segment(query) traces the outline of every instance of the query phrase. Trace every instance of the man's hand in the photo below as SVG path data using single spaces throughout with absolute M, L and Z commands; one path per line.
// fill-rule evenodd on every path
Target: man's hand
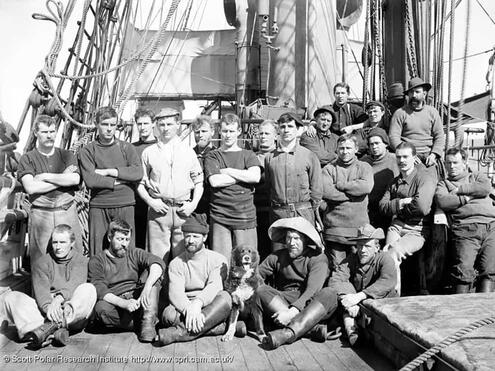
M 198 333 L 203 329 L 205 321 L 205 317 L 201 311 L 202 307 L 202 301 L 194 299 L 191 303 L 185 310 L 185 322 L 186 328 L 189 332 Z
M 350 317 L 356 318 L 359 313 L 359 312 L 360 309 L 358 305 L 354 305 L 346 309 L 346 310 Z
M 140 305 L 140 300 L 132 299 L 122 299 L 125 300 L 124 310 L 125 309 L 131 313 L 139 309 Z
M 191 202 L 187 201 L 183 203 L 183 205 L 179 208 L 177 209 L 177 213 L 181 215 L 181 216 L 188 217 L 193 213 L 196 208 L 196 205 Z
M 51 303 L 49 305 L 47 311 L 47 317 L 50 321 L 58 323 L 62 323 L 63 321 L 63 312 L 62 303 L 64 302 L 64 298 L 60 295 L 56 295 L 53 299 Z
M 313 119 L 308 126 L 306 130 L 306 134 L 309 135 L 307 136 L 312 138 L 316 137 L 317 132 L 315 126 L 314 127 L 315 122 Z
M 294 317 L 299 313 L 298 309 L 294 307 L 287 308 L 289 309 L 279 311 L 272 315 L 272 317 L 275 323 L 279 325 L 286 326 L 287 326 Z
M 366 294 L 365 294 L 361 292 L 360 293 L 350 294 L 343 295 L 341 298 L 341 303 L 344 308 L 347 309 L 358 304 L 363 300 L 366 298 Z
M 426 159 L 425 165 L 426 164 L 427 168 L 428 167 L 432 166 L 436 164 L 437 158 L 435 153 L 431 153 Z
M 406 205 L 411 203 L 413 199 L 410 197 L 406 198 L 399 199 L 399 208 L 401 209 Z
M 150 305 L 151 301 L 151 287 L 148 287 L 146 284 L 143 288 L 143 289 L 140 296 L 139 296 L 138 300 L 140 304 L 143 309 L 148 309 Z
M 161 214 L 165 214 L 168 212 L 169 208 L 161 199 L 157 199 L 153 198 L 149 200 L 148 205 L 156 212 Z
M 344 134 L 351 134 L 354 130 L 354 128 L 350 126 L 346 126 L 341 129 L 341 133 Z

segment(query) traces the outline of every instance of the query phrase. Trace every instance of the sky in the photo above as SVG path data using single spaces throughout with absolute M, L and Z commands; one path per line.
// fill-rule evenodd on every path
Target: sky
M 32 12 L 47 13 L 44 0 L 0 0 L 0 42 L 2 53 L 0 60 L 0 110 L 4 119 L 16 127 L 27 99 L 32 89 L 32 83 L 37 73 L 43 66 L 45 57 L 49 50 L 54 38 L 55 25 L 51 22 L 35 20 L 31 17 Z M 465 16 L 468 1 L 471 3 L 472 9 L 470 41 L 468 54 L 474 54 L 485 51 L 494 47 L 495 23 L 484 13 L 479 4 L 483 5 L 489 14 L 495 18 L 495 1 L 489 0 L 463 0 L 456 11 L 454 59 L 462 58 L 464 51 L 464 35 L 466 27 Z M 469 58 L 465 96 L 468 96 L 485 91 L 486 83 L 485 79 L 490 53 Z M 228 27 L 223 16 L 223 0 L 206 0 L 195 0 L 196 5 L 205 14 L 203 24 L 194 27 L 208 29 L 213 25 L 223 28 Z M 59 59 L 57 71 L 65 59 L 68 42 L 72 42 L 75 29 L 75 23 L 79 18 L 80 10 L 84 1 L 78 0 L 66 34 L 62 53 Z M 452 85 L 453 101 L 459 99 L 462 79 L 462 61 L 458 60 L 454 62 Z M 363 30 L 356 26 L 349 31 L 349 39 L 358 39 Z M 445 75 L 447 75 L 447 63 L 445 63 Z M 143 2 L 152 0 L 139 0 Z M 449 59 L 447 54 L 445 60 Z

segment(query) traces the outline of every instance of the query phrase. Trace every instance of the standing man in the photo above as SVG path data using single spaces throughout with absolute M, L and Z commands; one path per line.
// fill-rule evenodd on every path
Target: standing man
M 356 155 L 357 149 L 357 142 L 354 136 L 346 134 L 339 137 L 337 150 L 338 156 L 337 160 L 323 168 L 323 200 L 327 203 L 323 218 L 324 228 L 324 236 L 327 249 L 326 252 L 334 268 L 341 263 L 350 252 L 354 244 L 350 239 L 356 237 L 357 228 L 362 225 L 370 223 L 367 212 L 368 206 L 368 195 L 373 187 L 373 173 L 370 165 L 357 159 Z
M 139 133 L 139 140 L 133 143 L 139 158 L 141 158 L 144 149 L 157 142 L 154 133 L 154 112 L 148 109 L 138 109 L 135 113 L 134 117 Z M 148 211 L 148 206 L 144 200 L 138 195 L 136 195 L 135 214 L 134 223 L 135 221 L 136 235 L 136 247 L 142 248 L 146 248 L 147 217 Z
M 353 133 L 356 137 L 358 141 L 358 157 L 362 157 L 363 155 L 367 154 L 368 146 L 368 140 L 367 140 L 369 132 L 375 128 L 380 128 L 384 130 L 388 133 L 389 126 L 385 116 L 385 106 L 381 102 L 375 101 L 371 101 L 366 104 L 366 111 L 368 115 L 368 119 L 364 122 L 363 127 L 354 131 Z
M 362 127 L 364 121 L 368 118 L 366 114 L 359 105 L 348 102 L 350 91 L 350 86 L 344 82 L 340 82 L 335 85 L 333 91 L 335 97 L 335 101 L 333 105 L 333 110 L 336 114 L 337 120 L 332 124 L 331 129 L 332 132 L 338 135 L 352 133 L 353 131 Z
M 51 234 L 55 226 L 62 223 L 70 225 L 75 234 L 75 249 L 83 253 L 81 229 L 74 200 L 74 196 L 80 181 L 79 170 L 76 157 L 72 152 L 55 147 L 56 125 L 54 119 L 46 115 L 41 115 L 36 118 L 34 125 L 34 134 L 37 139 L 36 148 L 23 155 L 20 160 L 17 175 L 29 197 L 31 204 L 28 230 L 30 255 L 33 263 L 40 256 L 46 254 Z
M 96 290 L 92 284 L 86 283 L 88 270 L 88 260 L 75 246 L 75 235 L 71 227 L 65 224 L 61 224 L 54 227 L 50 236 L 52 243 L 48 253 L 41 256 L 32 264 L 32 279 L 34 299 L 21 292 L 13 291 L 6 293 L 3 301 L 4 309 L 0 313 L 5 313 L 8 321 L 14 323 L 20 340 L 32 340 L 36 347 L 41 347 L 48 337 L 58 331 L 57 339 L 66 339 L 69 335 L 68 330 L 82 330 L 91 314 L 96 301 Z
M 139 331 L 138 337 L 141 342 L 152 342 L 156 336 L 155 324 L 157 324 L 158 300 L 164 269 L 164 263 L 160 258 L 148 252 L 130 246 L 132 230 L 128 223 L 119 219 L 114 219 L 109 225 L 107 236 L 110 245 L 108 249 L 101 251 L 90 259 L 88 279 L 96 288 L 98 299 L 95 306 L 95 315 L 97 324 L 105 327 L 131 330 L 135 329 Z M 145 270 L 147 273 L 145 282 L 141 281 Z
M 402 260 L 420 250 L 423 246 L 430 231 L 428 219 L 436 186 L 436 177 L 429 173 L 422 164 L 415 165 L 416 151 L 414 145 L 408 142 L 402 142 L 396 149 L 396 157 L 400 173 L 389 185 L 379 204 L 380 213 L 393 219 L 387 233 L 385 250 L 389 250 L 393 257 L 397 268 L 397 291 L 400 295 L 400 264 Z
M 270 185 L 266 179 L 266 170 L 261 175 L 260 183 L 255 186 L 254 201 L 256 210 L 257 228 L 257 232 L 259 247 L 260 262 L 271 252 L 271 243 L 268 237 L 268 229 L 270 225 L 270 216 L 271 209 L 270 202 Z M 256 155 L 262 166 L 265 167 L 265 157 L 276 150 L 276 141 L 278 134 L 278 124 L 272 120 L 264 120 L 259 126 L 258 131 L 259 149 Z
M 205 156 L 216 147 L 213 146 L 212 140 L 215 130 L 214 125 L 210 117 L 206 115 L 199 115 L 192 124 L 196 143 L 194 150 L 200 163 L 202 169 L 204 169 Z M 203 194 L 195 211 L 197 213 L 205 213 L 209 218 L 209 207 L 211 190 L 208 182 L 204 179 L 203 186 Z
M 428 92 L 431 88 L 431 84 L 424 82 L 420 77 L 415 77 L 409 81 L 408 90 L 405 91 L 409 99 L 407 104 L 397 110 L 392 117 L 389 131 L 390 143 L 393 150 L 396 150 L 400 143 L 405 142 L 413 144 L 416 149 L 418 159 L 428 167 L 435 165 L 442 156 L 445 143 L 445 137 L 442 122 L 438 112 L 435 108 L 426 104 L 426 99 Z
M 208 225 L 204 214 L 194 214 L 185 221 L 182 227 L 184 237 L 185 251 L 171 261 L 168 271 L 169 281 L 168 295 L 170 303 L 164 310 L 162 316 L 162 321 L 166 328 L 159 330 L 159 344 L 163 346 L 176 342 L 190 341 L 205 334 L 210 330 L 220 324 L 216 331 L 210 331 L 209 334 L 214 335 L 224 334 L 225 328 L 225 322 L 229 316 L 231 308 L 232 300 L 228 292 L 223 290 L 223 283 L 227 276 L 227 262 L 224 256 L 205 247 L 208 231 Z
M 221 147 L 209 152 L 205 160 L 205 175 L 212 188 L 212 192 L 210 208 L 211 232 L 211 248 L 225 256 L 230 264 L 232 247 L 245 244 L 257 248 L 256 217 L 256 212 L 253 201 L 254 185 L 260 181 L 261 171 L 261 166 L 254 152 L 239 148 L 237 141 L 241 133 L 241 121 L 237 115 L 229 113 L 223 116 L 220 122 Z
M 201 198 L 203 191 L 203 173 L 199 162 L 194 151 L 187 145 L 181 141 L 178 134 L 180 127 L 179 112 L 172 108 L 164 108 L 156 117 L 156 126 L 160 134 L 159 142 L 145 149 L 142 155 L 142 164 L 144 171 L 144 176 L 138 187 L 138 193 L 149 206 L 148 215 L 148 247 L 150 252 L 163 259 L 166 264 L 171 258 L 179 255 L 179 243 L 183 238 L 181 227 L 185 220 L 196 208 Z
M 456 293 L 468 293 L 474 281 L 478 279 L 478 292 L 489 292 L 493 291 L 495 276 L 495 207 L 490 196 L 492 188 L 489 179 L 480 173 L 473 173 L 468 168 L 468 155 L 463 149 L 451 148 L 446 153 L 446 166 L 448 178 L 438 184 L 435 196 L 437 205 L 451 217 L 451 229 L 454 252 L 454 259 L 451 273 L 455 286 Z
M 316 134 L 314 135 L 307 132 L 303 133 L 300 139 L 300 145 L 308 149 L 317 155 L 322 168 L 323 167 L 332 161 L 337 157 L 336 152 L 338 136 L 330 131 L 332 124 L 336 122 L 336 116 L 331 106 L 324 106 L 314 111 L 314 118 L 316 122 Z
M 302 122 L 295 114 L 286 113 L 281 115 L 278 121 L 279 125 L 280 138 L 278 146 L 273 153 L 268 154 L 265 158 L 265 180 L 269 185 L 272 210 L 271 222 L 279 219 L 300 216 L 306 218 L 314 227 L 315 223 L 315 213 L 318 209 L 321 199 L 322 191 L 321 168 L 317 156 L 308 149 L 297 144 L 298 127 L 302 127 Z
M 105 241 L 105 234 L 110 221 L 116 218 L 122 218 L 134 224 L 135 185 L 142 177 L 143 173 L 140 160 L 134 147 L 130 143 L 116 139 L 115 134 L 118 119 L 116 111 L 111 107 L 100 107 L 97 111 L 95 117 L 97 132 L 97 139 L 82 148 L 79 154 L 79 160 L 82 176 L 86 186 L 91 190 L 89 216 L 89 255 L 93 256 L 100 252 Z M 131 245 L 134 245 L 134 238 L 132 237 Z
M 386 217 L 379 212 L 379 203 L 383 196 L 386 190 L 388 185 L 399 173 L 396 156 L 388 151 L 388 135 L 383 129 L 376 127 L 369 131 L 367 140 L 369 149 L 369 154 L 363 157 L 361 160 L 371 165 L 373 173 L 374 181 L 373 189 L 369 195 L 368 213 L 371 225 L 387 230 L 391 220 L 391 217 Z

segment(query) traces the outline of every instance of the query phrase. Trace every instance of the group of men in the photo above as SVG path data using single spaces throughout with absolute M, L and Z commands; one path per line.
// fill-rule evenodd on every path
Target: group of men
M 430 85 L 415 77 L 410 81 L 404 106 L 396 110 L 388 124 L 382 102 L 368 102 L 365 113 L 360 107 L 348 102 L 349 86 L 341 82 L 334 87 L 335 103 L 315 110 L 314 123 L 301 136 L 303 121 L 295 114 L 287 111 L 277 121 L 265 120 L 259 126 L 259 149 L 257 153 L 240 147 L 241 121 L 235 114 L 225 114 L 218 123 L 219 147 L 212 145 L 215 129 L 209 116 L 201 116 L 193 123 L 196 145 L 193 149 L 180 139 L 180 112 L 167 107 L 155 115 L 151 110 L 138 110 L 134 116 L 141 138 L 133 145 L 116 138 L 117 114 L 111 107 L 100 108 L 95 115 L 97 139 L 81 148 L 78 160 L 73 153 L 54 147 L 55 123 L 49 116 L 39 115 L 35 124 L 36 148 L 21 157 L 18 176 L 30 198 L 29 241 L 33 278 L 43 276 L 45 284 L 34 288 L 36 301 L 16 292 L 6 297 L 4 309 L 17 328 L 20 338 L 29 337 L 40 344 L 50 333 L 71 330 L 71 324 L 89 322 L 92 327 L 135 329 L 142 342 L 156 341 L 162 345 L 223 333 L 233 302 L 224 285 L 235 246 L 248 246 L 262 255 L 259 273 L 264 283 L 256 291 L 254 305 L 275 328 L 260 339 L 271 349 L 294 341 L 306 334 L 321 342 L 328 338 L 326 322 L 337 310 L 341 315 L 350 344 L 356 343 L 357 333 L 354 321 L 359 312 L 359 303 L 366 298 L 382 298 L 400 294 L 400 263 L 423 247 L 430 236 L 432 207 L 442 210 L 450 217 L 453 252 L 452 280 L 457 293 L 468 293 L 475 281 L 480 292 L 492 291 L 495 272 L 495 208 L 490 197 L 491 183 L 482 174 L 472 173 L 467 165 L 467 153 L 454 147 L 445 153 L 446 179 L 439 177 L 445 138 L 439 113 L 425 102 Z M 73 196 L 82 178 L 90 192 L 89 215 L 89 261 L 82 256 L 81 230 Z M 236 330 L 241 337 L 247 331 L 241 324 Z

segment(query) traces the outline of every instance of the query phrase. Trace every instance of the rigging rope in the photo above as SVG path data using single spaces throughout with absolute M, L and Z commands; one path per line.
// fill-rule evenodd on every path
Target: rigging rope
M 481 327 L 495 323 L 495 316 L 491 316 L 483 319 L 478 320 L 459 330 L 452 335 L 446 338 L 439 343 L 422 354 L 410 362 L 405 366 L 400 369 L 400 371 L 412 371 L 427 361 L 431 357 L 450 345 L 460 340 L 464 335 Z
M 369 72 L 368 59 L 369 51 L 368 53 L 369 43 L 369 31 L 370 25 L 369 25 L 371 10 L 371 0 L 366 0 L 366 10 L 365 33 L 364 39 L 363 56 L 364 54 L 363 61 L 364 74 L 363 95 L 363 101 L 362 105 L 364 110 L 366 104 L 367 96 L 369 89 Z
M 455 147 L 461 147 L 463 139 L 462 137 L 463 133 L 461 127 L 463 120 L 463 112 L 465 89 L 466 84 L 467 62 L 467 58 L 469 47 L 470 20 L 471 16 L 471 2 L 468 1 L 467 4 L 466 19 L 465 40 L 464 51 L 463 70 L 461 90 L 461 95 L 458 107 L 458 109 L 455 132 Z
M 407 36 L 406 39 L 407 59 L 407 63 L 410 77 L 418 76 L 418 71 L 416 53 L 416 48 L 414 36 L 413 26 L 412 13 L 410 5 L 410 0 L 405 0 L 405 16 Z
M 151 46 L 133 79 L 122 95 L 118 98 L 114 105 L 116 107 L 118 107 L 118 112 L 121 113 L 125 107 L 126 103 L 134 92 L 134 88 L 136 83 L 139 79 L 144 71 L 148 63 L 156 51 L 156 50 L 163 40 L 166 34 L 166 29 L 171 19 L 178 7 L 180 0 L 173 0 L 166 18 L 164 22 L 161 26 L 159 31 L 154 37 Z
M 454 35 L 455 13 L 455 0 L 451 0 L 451 8 L 450 29 L 449 52 L 449 60 L 448 83 L 448 90 L 447 95 L 448 93 L 447 116 L 447 129 L 446 134 L 445 149 L 448 149 L 449 145 L 450 128 L 451 112 L 451 99 L 452 77 L 452 65 L 454 42 Z

